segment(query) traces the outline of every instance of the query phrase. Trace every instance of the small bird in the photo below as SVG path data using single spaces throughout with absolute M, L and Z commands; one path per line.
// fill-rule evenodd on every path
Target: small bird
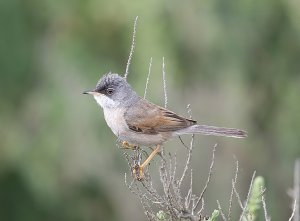
M 217 127 L 197 124 L 195 120 L 185 118 L 167 109 L 154 104 L 139 96 L 133 89 L 123 76 L 113 73 L 107 73 L 98 82 L 95 89 L 83 92 L 83 94 L 88 94 L 92 95 L 96 101 L 103 109 L 106 122 L 113 132 L 123 144 L 128 147 L 147 146 L 149 147 L 156 146 L 156 147 L 146 160 L 134 172 L 138 180 L 142 180 L 144 176 L 144 169 L 159 151 L 162 144 L 174 137 L 186 134 L 198 134 L 220 136 L 239 138 L 244 138 L 248 135 L 245 131 L 232 128 Z

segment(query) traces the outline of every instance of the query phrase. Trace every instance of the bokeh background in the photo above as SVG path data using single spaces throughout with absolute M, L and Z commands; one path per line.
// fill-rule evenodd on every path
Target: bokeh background
M 155 0 L 150 1 L 59 0 L 3 0 L 0 4 L 0 220 L 6 221 L 47 220 L 78 221 L 109 220 L 146 220 L 140 202 L 124 185 L 124 173 L 129 170 L 122 151 L 115 146 L 116 139 L 105 123 L 102 112 L 92 98 L 81 94 L 83 90 L 92 88 L 103 74 L 110 71 L 124 74 L 129 53 L 134 19 L 139 16 L 136 45 L 128 80 L 139 93 L 143 96 L 150 58 L 153 57 L 152 73 L 148 91 L 148 98 L 157 104 L 164 105 L 162 78 L 162 57 L 165 57 L 168 87 L 169 108 L 188 117 L 186 106 L 191 104 L 194 119 L 204 124 L 241 128 L 248 131 L 249 137 L 243 140 L 237 139 L 197 136 L 193 154 L 194 190 L 200 192 L 206 179 L 210 162 L 212 146 L 217 142 L 216 165 L 211 184 L 205 196 L 207 215 L 216 208 L 216 198 L 226 208 L 230 194 L 231 180 L 234 174 L 235 158 L 239 160 L 240 170 L 238 185 L 242 198 L 246 196 L 253 170 L 265 177 L 267 189 L 267 204 L 272 220 L 287 220 L 290 215 L 292 201 L 287 193 L 293 184 L 293 167 L 295 159 L 300 156 L 300 5 L 299 1 L 288 0 L 234 1 L 212 0 L 165 1 Z M 166 150 L 182 156 L 178 161 L 184 163 L 186 151 L 178 139 L 166 144 Z M 151 168 L 158 171 L 158 166 L 154 163 Z

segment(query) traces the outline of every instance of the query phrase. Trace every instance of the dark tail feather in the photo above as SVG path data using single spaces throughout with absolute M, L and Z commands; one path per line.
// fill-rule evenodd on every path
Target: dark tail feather
M 219 136 L 231 137 L 238 138 L 243 138 L 247 137 L 247 132 L 239 129 L 231 128 L 218 127 L 203 125 L 194 125 L 187 128 L 182 129 L 178 131 L 177 132 L 178 135 L 185 134 L 198 134 Z

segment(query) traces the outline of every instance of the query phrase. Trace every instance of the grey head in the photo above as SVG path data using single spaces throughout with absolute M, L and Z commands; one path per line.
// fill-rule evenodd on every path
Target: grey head
M 93 95 L 98 104 L 103 108 L 114 108 L 130 106 L 131 105 L 139 99 L 139 97 L 136 93 L 128 83 L 125 78 L 115 73 L 110 73 L 103 75 L 98 82 L 95 88 L 95 89 L 83 92 L 85 94 L 89 94 Z

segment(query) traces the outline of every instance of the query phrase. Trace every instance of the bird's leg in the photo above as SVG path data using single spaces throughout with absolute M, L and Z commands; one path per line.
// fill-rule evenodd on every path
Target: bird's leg
M 137 149 L 138 147 L 138 146 L 131 144 L 127 141 L 123 141 L 122 144 L 122 148 L 127 149 Z
M 158 145 L 156 147 L 149 156 L 142 164 L 143 165 L 136 165 L 134 169 L 133 167 L 133 174 L 137 177 L 135 178 L 139 181 L 142 181 L 144 178 L 144 174 L 145 168 L 155 156 L 156 154 L 160 152 L 160 147 L 162 146 Z

